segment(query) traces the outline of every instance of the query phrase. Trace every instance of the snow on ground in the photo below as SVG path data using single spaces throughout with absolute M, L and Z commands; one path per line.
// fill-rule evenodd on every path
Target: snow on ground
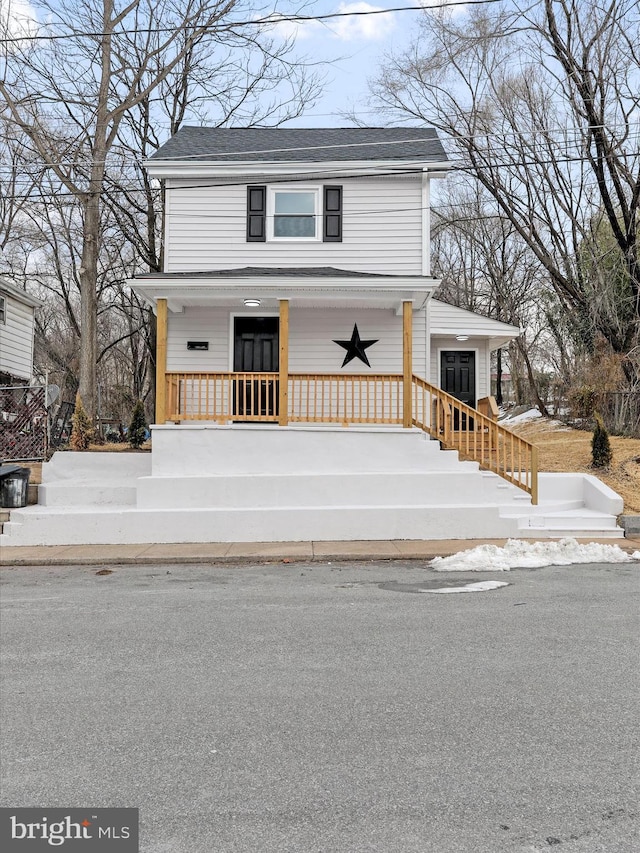
M 461 587 L 452 587 L 436 589 L 423 589 L 419 592 L 434 594 L 451 593 L 462 593 L 487 591 L 497 589 L 509 585 L 508 583 L 496 581 L 484 581 L 482 582 L 470 583 Z
M 520 540 L 508 540 L 504 547 L 492 545 L 484 545 L 447 557 L 435 557 L 430 564 L 435 571 L 509 571 L 512 567 L 535 568 L 551 565 L 566 565 L 588 563 L 618 563 L 640 560 L 640 550 L 629 555 L 618 546 L 594 543 L 579 544 L 574 538 L 531 543 Z
M 503 420 L 509 422 L 510 424 L 531 421 L 541 418 L 542 416 L 539 410 L 535 408 L 533 408 L 513 416 L 508 416 Z

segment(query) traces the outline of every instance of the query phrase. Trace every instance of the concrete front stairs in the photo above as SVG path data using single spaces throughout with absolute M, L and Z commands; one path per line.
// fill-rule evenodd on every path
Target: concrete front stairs
M 229 425 L 182 424 L 153 427 L 153 453 L 57 453 L 43 467 L 38 506 L 12 510 L 0 542 L 7 545 L 358 540 L 575 537 L 623 537 L 615 517 L 622 512 L 622 499 L 592 476 L 574 474 L 540 474 L 538 506 L 532 506 L 528 495 L 495 474 L 480 470 L 476 462 L 459 461 L 457 452 L 444 450 L 421 431 L 389 427 L 280 427 L 268 425 Z

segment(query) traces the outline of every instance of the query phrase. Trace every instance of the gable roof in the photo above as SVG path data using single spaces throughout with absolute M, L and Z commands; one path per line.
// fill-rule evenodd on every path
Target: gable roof
M 151 156 L 148 161 L 223 162 L 298 162 L 303 163 L 364 161 L 445 163 L 448 158 L 434 128 L 364 128 L 360 127 L 330 128 L 223 128 L 184 126 Z

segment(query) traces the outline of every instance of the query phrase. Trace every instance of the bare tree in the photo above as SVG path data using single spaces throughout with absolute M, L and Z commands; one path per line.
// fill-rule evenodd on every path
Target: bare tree
M 544 273 L 509 219 L 497 210 L 495 203 L 479 185 L 474 185 L 454 176 L 441 192 L 440 202 L 434 209 L 434 242 L 433 261 L 435 273 L 443 280 L 438 295 L 443 300 L 467 309 L 522 328 L 525 332 L 512 345 L 520 355 L 512 360 L 512 375 L 520 363 L 527 369 L 526 381 L 533 399 L 544 415 L 547 411 L 539 387 L 533 354 L 545 335 L 541 320 L 544 316 L 543 297 L 546 291 Z M 498 349 L 496 359 L 496 400 L 501 405 L 502 349 Z
M 217 57 L 219 76 L 208 83 L 207 96 L 217 86 L 224 120 L 245 121 L 247 113 L 255 115 L 253 88 L 270 87 L 273 92 L 269 112 L 274 120 L 279 105 L 278 84 L 286 84 L 289 94 L 284 97 L 293 106 L 309 97 L 314 85 L 308 82 L 303 69 L 289 64 L 290 43 L 275 48 L 250 8 L 238 0 L 127 0 L 31 0 L 40 22 L 36 35 L 4 40 L 0 54 L 0 94 L 4 100 L 3 118 L 14 125 L 28 141 L 31 154 L 45 166 L 59 186 L 59 192 L 68 194 L 75 202 L 82 225 L 79 266 L 80 392 L 89 415 L 95 416 L 100 262 L 103 241 L 105 186 L 114 184 L 114 173 L 124 165 L 120 140 L 128 121 L 131 129 L 135 110 L 148 109 L 182 78 L 185 82 L 171 108 L 177 122 L 184 115 L 194 91 L 188 79 L 192 69 L 207 67 L 203 57 Z M 147 259 L 157 264 L 158 250 L 151 243 L 147 224 Z M 237 63 L 245 63 L 244 92 L 237 78 Z
M 638 110 L 640 106 L 640 12 L 635 0 L 540 0 L 522 10 L 510 7 L 471 10 L 465 16 L 425 12 L 419 36 L 405 54 L 389 57 L 372 88 L 373 99 L 391 118 L 429 123 L 442 131 L 461 169 L 479 183 L 516 231 L 566 307 L 591 318 L 594 333 L 602 334 L 614 351 L 626 356 L 638 343 L 640 332 L 640 270 L 638 264 L 638 221 L 640 205 L 640 156 Z M 585 256 L 588 252 L 594 265 L 602 264 L 602 246 L 594 233 L 594 222 L 605 217 L 624 263 L 625 278 L 614 299 L 606 293 L 610 281 L 603 276 L 597 285 L 602 298 L 594 299 L 594 276 L 586 274 Z

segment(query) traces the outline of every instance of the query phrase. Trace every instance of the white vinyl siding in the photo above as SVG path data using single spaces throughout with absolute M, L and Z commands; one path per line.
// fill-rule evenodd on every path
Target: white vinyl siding
M 354 308 L 335 310 L 318 308 L 310 309 L 290 310 L 289 368 L 291 372 L 323 372 L 339 374 L 360 373 L 402 373 L 403 340 L 402 335 L 402 317 L 391 310 L 362 309 Z M 365 351 L 370 363 L 370 368 L 358 359 L 354 359 L 343 368 L 342 363 L 347 351 L 332 341 L 337 340 L 350 341 L 356 323 L 361 340 L 378 340 Z M 425 337 L 425 311 L 414 313 L 413 334 L 414 372 L 419 372 L 417 366 L 424 363 Z
M 204 181 L 192 185 L 176 180 L 166 181 L 166 272 L 215 270 L 248 267 L 304 267 L 331 266 L 346 270 L 403 275 L 422 275 L 422 192 L 420 175 L 405 177 L 333 178 L 322 183 L 343 185 L 343 242 L 308 242 L 302 241 L 246 242 L 247 184 L 203 186 Z M 267 179 L 255 183 L 269 184 Z
M 7 294 L 1 293 L 5 300 L 5 322 L 0 325 L 0 372 L 4 372 L 21 379 L 28 380 L 32 377 L 33 353 L 34 317 L 34 309 L 30 306 L 24 304 Z
M 207 308 L 185 308 L 184 312 L 179 314 L 168 313 L 167 362 L 167 371 L 204 372 L 219 372 L 229 370 L 229 312 Z M 209 346 L 209 351 L 187 350 L 188 341 L 207 341 Z
M 391 310 L 306 308 L 290 309 L 289 372 L 308 373 L 402 373 L 402 317 Z M 226 372 L 232 370 L 230 309 L 198 308 L 186 308 L 183 314 L 168 314 L 167 370 L 190 372 Z M 343 368 L 341 367 L 346 351 L 332 341 L 351 339 L 354 323 L 357 324 L 361 339 L 379 341 L 366 350 L 371 368 L 356 358 Z M 425 359 L 425 311 L 414 313 L 413 333 L 414 351 L 414 372 L 422 376 Z M 189 351 L 186 344 L 189 340 L 209 341 L 209 351 Z M 241 312 L 233 311 L 239 317 Z

